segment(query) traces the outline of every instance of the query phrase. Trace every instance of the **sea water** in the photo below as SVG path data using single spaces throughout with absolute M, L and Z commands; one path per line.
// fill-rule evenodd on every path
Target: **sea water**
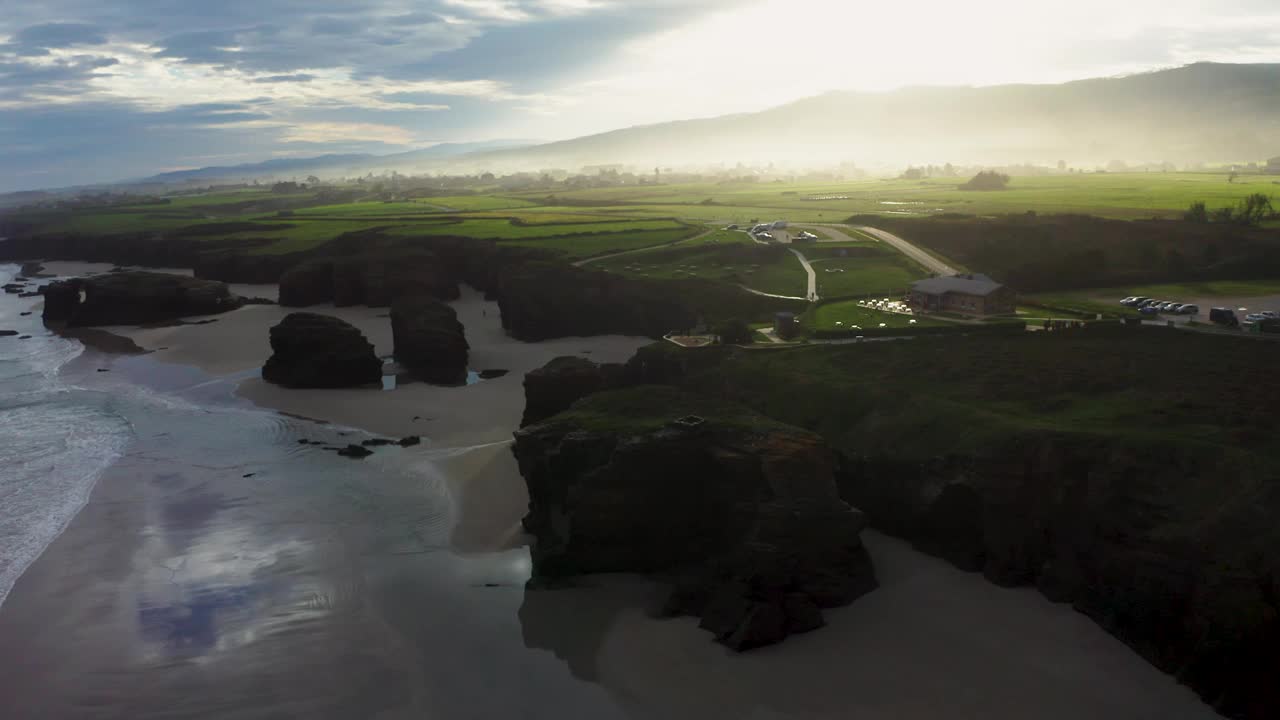
M 122 453 L 131 436 L 130 425 L 109 393 L 78 388 L 60 380 L 59 369 L 84 351 L 80 343 L 47 333 L 40 323 L 37 299 L 6 295 L 0 299 L 0 330 L 15 330 L 31 338 L 20 341 L 19 336 L 0 337 L 0 604 L 19 576 L 69 522 L 86 501 L 97 477 Z M 0 265 L 0 284 L 12 282 L 18 271 L 17 265 Z

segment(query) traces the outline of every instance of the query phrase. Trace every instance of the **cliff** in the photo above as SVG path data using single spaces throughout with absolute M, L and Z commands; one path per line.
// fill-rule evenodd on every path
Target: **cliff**
M 559 414 L 517 432 L 514 451 L 530 493 L 530 510 L 524 525 L 536 538 L 532 551 L 535 581 L 590 573 L 621 572 L 659 573 L 678 578 L 666 612 L 699 615 L 703 627 L 733 649 L 744 650 L 780 641 L 790 633 L 814 630 L 822 624 L 821 609 L 846 604 L 876 587 L 873 568 L 859 537 L 866 519 L 839 498 L 833 472 L 833 455 L 819 436 L 759 416 L 741 407 L 655 385 L 592 395 Z
M 1280 446 L 1272 440 L 1280 427 L 1280 381 L 1270 369 L 1280 357 L 1280 345 L 1263 340 L 1218 337 L 1183 331 L 1115 326 L 998 338 L 969 338 L 718 353 L 719 357 L 659 343 L 643 350 L 629 366 L 637 377 L 675 382 L 743 403 L 773 418 L 817 431 L 837 450 L 840 496 L 866 512 L 872 525 L 1002 585 L 1034 585 L 1051 600 L 1070 603 L 1230 717 L 1258 720 L 1280 716 L 1280 528 Z
M 524 380 L 526 404 L 522 420 L 522 427 L 542 421 L 568 409 L 574 403 L 587 396 L 604 390 L 621 388 L 624 383 L 623 366 L 611 364 L 600 365 L 576 356 L 563 356 L 554 359 L 542 367 L 527 373 Z
M 459 298 L 458 271 L 452 264 L 428 252 L 387 252 L 354 256 L 319 257 L 298 264 L 285 271 L 280 279 L 280 301 L 282 305 L 300 307 L 329 302 L 341 307 L 353 305 L 388 306 L 400 298 L 423 296 L 444 300 Z

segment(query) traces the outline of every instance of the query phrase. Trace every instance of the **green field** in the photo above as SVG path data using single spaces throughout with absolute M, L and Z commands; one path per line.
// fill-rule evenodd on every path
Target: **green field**
M 1270 177 L 1244 176 L 1229 184 L 1226 174 L 1160 173 L 1100 173 L 1014 178 L 1008 191 L 982 193 L 958 190 L 963 177 L 915 181 L 871 179 L 829 183 L 753 182 L 659 185 L 494 194 L 463 194 L 421 198 L 371 193 L 355 186 L 277 194 L 264 187 L 184 194 L 112 206 L 6 212 L 31 232 L 87 234 L 154 233 L 212 241 L 254 239 L 275 241 L 252 250 L 257 253 L 287 253 L 311 249 L 345 233 L 379 228 L 394 236 L 456 235 L 552 249 L 575 259 L 689 240 L 688 245 L 719 247 L 752 243 L 745 233 L 718 229 L 726 224 L 784 219 L 797 223 L 840 223 L 853 214 L 919 215 L 956 212 L 970 214 L 1079 212 L 1115 218 L 1175 217 L 1196 199 L 1214 208 L 1233 204 L 1252 192 L 1280 195 L 1280 186 Z M 896 295 L 924 272 L 892 249 L 848 229 L 860 242 L 797 245 L 816 265 L 819 296 Z M 655 277 L 701 277 L 744 284 L 761 291 L 792 296 L 804 295 L 804 275 L 794 258 L 776 260 L 753 268 L 702 265 L 696 268 L 657 268 L 661 259 L 652 257 L 643 273 Z M 1177 297 L 1271 294 L 1280 288 L 1222 284 L 1216 287 L 1174 286 L 1117 290 L 1118 296 L 1136 293 Z M 605 267 L 623 273 L 640 258 L 629 255 L 625 264 Z M 1080 305 L 1096 298 L 1081 296 L 1070 299 Z M 825 240 L 832 236 L 821 228 L 811 229 Z M 861 254 L 875 248 L 878 256 Z
M 780 248 L 766 248 L 752 243 L 748 245 L 736 244 L 697 244 L 690 246 L 681 245 L 613 258 L 593 264 L 594 268 L 632 276 L 662 279 L 681 279 L 700 278 L 742 285 L 761 292 L 792 297 L 804 297 L 807 284 L 807 277 L 799 261 L 790 253 Z
M 925 215 L 946 212 L 971 214 L 1036 213 L 1084 213 L 1120 219 L 1179 216 L 1193 201 L 1204 200 L 1211 209 L 1235 204 L 1248 195 L 1259 192 L 1280 197 L 1280 185 L 1274 176 L 1242 176 L 1231 182 L 1221 173 L 1083 173 L 1077 174 L 1013 178 L 1008 190 L 991 192 L 962 191 L 958 187 L 969 178 L 938 178 L 923 180 L 864 180 L 818 184 L 776 182 L 770 183 L 707 184 L 609 188 L 558 192 L 552 201 L 562 206 L 589 205 L 597 212 L 651 213 L 692 219 L 742 223 L 755 219 L 762 221 L 782 218 L 798 222 L 838 222 L 851 215 L 862 213 Z M 548 195 L 530 193 L 516 196 L 546 203 Z
M 504 241 L 503 245 L 540 248 L 563 253 L 567 258 L 575 260 L 600 255 L 668 244 L 688 237 L 691 232 L 697 232 L 688 228 L 679 228 L 591 235 L 536 238 Z

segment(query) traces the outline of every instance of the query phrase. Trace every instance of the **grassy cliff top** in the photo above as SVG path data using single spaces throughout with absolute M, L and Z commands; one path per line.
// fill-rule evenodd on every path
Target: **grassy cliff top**
M 637 434 L 655 431 L 680 418 L 695 415 L 705 419 L 708 425 L 717 428 L 729 428 L 762 431 L 778 430 L 805 431 L 763 416 L 746 407 L 730 401 L 711 397 L 669 386 L 647 385 L 591 395 L 576 403 L 569 409 L 541 423 L 555 425 L 570 424 L 582 430 L 623 434 Z
M 1004 337 L 953 337 L 735 353 L 718 365 L 693 371 L 684 382 L 747 404 L 762 414 L 818 432 L 834 444 L 861 453 L 927 458 L 954 452 L 969 452 L 1033 434 L 1091 436 L 1108 441 L 1122 439 L 1133 446 L 1208 446 L 1270 462 L 1280 461 L 1280 444 L 1273 439 L 1280 428 L 1280 377 L 1274 373 L 1280 358 L 1280 343 L 1259 339 L 1222 337 L 1160 328 L 1132 328 L 1116 326 Z

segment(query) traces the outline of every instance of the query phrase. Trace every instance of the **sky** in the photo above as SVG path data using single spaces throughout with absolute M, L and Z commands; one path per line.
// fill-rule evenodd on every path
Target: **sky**
M 1014 82 L 1045 83 L 1171 67 L 1198 61 L 1280 62 L 1280 3 L 1273 0 L 1076 0 L 1067 3 L 1030 0 L 915 0 L 906 4 L 850 0 L 98 0 L 0 0 L 0 191 L 102 182 L 172 170 L 337 152 L 394 153 L 442 143 L 500 139 L 555 140 L 641 124 L 762 109 L 831 90 L 881 91 L 909 85 L 987 85 Z

